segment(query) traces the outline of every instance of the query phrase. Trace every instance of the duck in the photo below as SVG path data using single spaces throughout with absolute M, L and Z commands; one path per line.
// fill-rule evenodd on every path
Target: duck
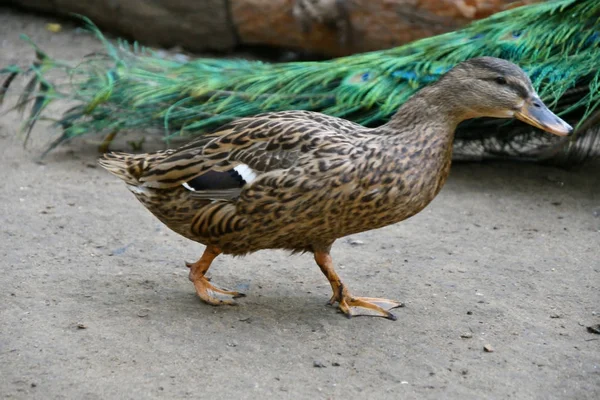
M 205 245 L 204 252 L 196 262 L 188 263 L 189 277 L 199 298 L 210 305 L 236 304 L 236 299 L 245 294 L 216 286 L 207 279 L 206 274 L 215 258 L 222 254 L 241 256 L 261 250 L 280 249 L 298 253 L 312 253 L 316 263 L 331 285 L 332 295 L 328 303 L 348 317 L 364 315 L 396 319 L 391 310 L 403 306 L 402 302 L 390 299 L 354 296 L 336 272 L 330 252 L 337 239 L 397 223 L 415 215 L 425 208 L 440 192 L 450 173 L 454 132 L 461 121 L 478 117 L 515 118 L 555 135 L 568 136 L 573 132 L 572 127 L 548 109 L 537 94 L 525 72 L 509 61 L 491 57 L 478 57 L 458 64 L 437 81 L 417 92 L 382 126 L 370 128 L 339 118 L 302 110 L 274 112 L 238 119 L 178 148 L 144 154 L 106 153 L 98 160 L 101 166 L 124 181 L 128 188 L 142 204 L 171 230 L 191 240 Z

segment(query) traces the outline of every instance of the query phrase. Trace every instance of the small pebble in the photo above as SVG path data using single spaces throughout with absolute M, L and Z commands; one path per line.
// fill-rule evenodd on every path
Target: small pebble
M 473 337 L 473 334 L 469 332 L 468 332 L 461 334 L 460 337 L 465 339 L 469 339 Z
M 348 242 L 351 246 L 357 246 L 364 245 L 364 241 L 363 241 L 356 239 L 349 239 Z
M 326 368 L 326 366 L 320 361 L 316 360 L 314 361 L 313 362 L 313 367 L 318 368 Z
M 586 327 L 586 328 L 589 333 L 600 334 L 600 324 L 596 324 L 596 325 Z
M 78 323 L 77 326 L 78 329 L 87 329 L 87 326 L 86 325 L 82 323 Z
M 484 351 L 489 353 L 494 352 L 494 348 L 491 345 L 487 344 L 486 345 L 485 344 L 483 348 L 484 350 Z

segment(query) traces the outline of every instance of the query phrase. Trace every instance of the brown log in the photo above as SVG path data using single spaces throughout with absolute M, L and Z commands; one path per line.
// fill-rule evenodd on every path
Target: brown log
M 263 45 L 296 49 L 331 56 L 337 56 L 393 47 L 421 38 L 454 30 L 472 21 L 512 7 L 535 2 L 540 0 L 194 0 L 9 0 L 13 5 L 60 14 L 77 13 L 87 16 L 102 29 L 137 40 L 145 44 L 168 47 L 179 45 L 193 51 L 216 50 L 224 51 L 233 50 L 238 44 Z
M 229 0 L 232 20 L 241 41 L 246 44 L 264 44 L 280 47 L 295 48 L 333 56 L 338 56 L 393 47 L 422 38 L 455 30 L 474 20 L 486 17 L 502 10 L 536 2 L 537 0 L 334 0 Z
M 75 13 L 87 16 L 102 29 L 139 41 L 144 44 L 168 47 L 179 45 L 192 50 L 212 50 L 229 51 L 237 44 L 234 30 L 229 21 L 225 0 L 107 0 L 10 0 L 9 3 L 22 7 L 63 15 Z

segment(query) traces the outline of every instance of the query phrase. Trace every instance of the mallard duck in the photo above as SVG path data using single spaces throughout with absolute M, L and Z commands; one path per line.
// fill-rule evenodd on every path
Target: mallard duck
M 212 133 L 179 148 L 148 154 L 109 153 L 98 161 L 103 167 L 123 180 L 138 199 L 159 219 L 175 232 L 207 246 L 199 260 L 186 265 L 190 268 L 189 276 L 199 297 L 210 305 L 233 304 L 240 293 L 220 288 L 208 281 L 205 275 L 215 257 L 221 254 L 242 255 L 265 249 L 278 249 L 313 253 L 315 261 L 329 281 L 334 292 L 328 304 L 335 304 L 347 316 L 372 315 L 395 319 L 390 310 L 403 304 L 393 300 L 353 296 L 335 271 L 330 252 L 336 239 L 396 223 L 417 214 L 433 200 L 447 179 L 450 170 L 453 135 L 458 124 L 464 120 L 477 117 L 517 118 L 556 135 L 567 136 L 573 129 L 548 109 L 538 97 L 527 75 L 517 66 L 501 59 L 482 57 L 463 62 L 445 74 L 443 78 L 420 91 L 401 107 L 389 122 L 377 128 L 367 128 L 342 119 L 308 111 L 289 111 L 268 113 L 231 122 Z

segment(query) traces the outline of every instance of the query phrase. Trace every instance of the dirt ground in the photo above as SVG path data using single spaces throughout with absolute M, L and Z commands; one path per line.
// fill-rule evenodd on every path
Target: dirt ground
M 243 258 L 220 257 L 211 270 L 214 283 L 247 292 L 237 307 L 211 307 L 200 302 L 187 278 L 184 260 L 196 260 L 203 248 L 171 232 L 140 205 L 119 180 L 96 166 L 96 146 L 89 141 L 70 144 L 37 161 L 40 152 L 56 133 L 41 125 L 33 132 L 33 143 L 25 150 L 17 134 L 20 118 L 15 112 L 0 118 L 0 383 L 0 398 L 14 399 L 294 398 L 353 399 L 399 398 L 404 399 L 596 399 L 600 397 L 600 336 L 587 332 L 586 327 L 600 322 L 600 163 L 592 163 L 573 171 L 541 166 L 512 164 L 456 165 L 444 190 L 425 211 L 403 223 L 338 241 L 332 252 L 338 271 L 352 291 L 359 295 L 387 297 L 407 302 L 405 308 L 396 310 L 397 322 L 373 318 L 347 319 L 325 304 L 331 294 L 329 286 L 309 255 L 295 256 L 269 250 Z M 17 36 L 26 32 L 52 55 L 74 60 L 101 47 L 93 39 L 67 26 L 61 33 L 49 33 L 44 27 L 51 17 L 35 17 L 0 8 L 0 65 L 30 60 L 33 52 Z M 492 345 L 494 352 L 483 352 L 484 345 Z

